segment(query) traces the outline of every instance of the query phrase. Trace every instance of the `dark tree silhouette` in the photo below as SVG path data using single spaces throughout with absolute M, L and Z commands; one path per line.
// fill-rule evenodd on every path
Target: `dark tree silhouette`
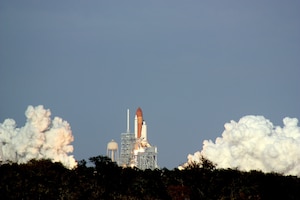
M 98 156 L 89 158 L 90 164 L 83 160 L 79 161 L 77 168 L 71 170 L 66 168 L 60 163 L 54 163 L 49 160 L 33 160 L 25 164 L 8 163 L 0 165 L 0 195 L 1 199 L 88 199 L 128 199 L 132 200 L 145 199 L 192 199 L 282 199 L 300 199 L 300 178 L 293 176 L 284 176 L 280 174 L 272 173 L 265 173 L 258 171 L 243 172 L 236 169 L 216 169 L 216 166 L 208 160 L 203 158 L 201 165 L 193 163 L 184 170 L 175 169 L 171 170 L 165 168 L 152 170 L 140 170 L 136 168 L 121 168 L 107 157 L 103 156 Z

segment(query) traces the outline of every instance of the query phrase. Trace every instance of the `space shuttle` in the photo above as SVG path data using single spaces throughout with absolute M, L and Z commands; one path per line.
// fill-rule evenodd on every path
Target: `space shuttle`
M 145 120 L 144 121 L 143 116 L 142 109 L 139 107 L 136 112 L 134 124 L 135 125 L 134 130 L 135 138 L 140 141 L 142 146 L 150 146 L 150 145 L 147 140 L 147 126 Z

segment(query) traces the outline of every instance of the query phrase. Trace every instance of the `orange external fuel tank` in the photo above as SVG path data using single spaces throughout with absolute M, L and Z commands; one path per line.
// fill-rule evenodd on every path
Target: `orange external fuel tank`
M 143 116 L 142 109 L 139 107 L 136 112 L 137 120 L 137 138 L 140 138 L 141 136 L 142 128 L 143 120 Z

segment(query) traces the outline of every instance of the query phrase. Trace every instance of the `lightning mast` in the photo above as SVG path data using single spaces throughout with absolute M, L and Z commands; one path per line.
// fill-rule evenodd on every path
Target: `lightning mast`
M 129 125 L 130 127 L 129 120 L 129 109 L 127 109 L 127 133 L 130 133 L 130 128 Z

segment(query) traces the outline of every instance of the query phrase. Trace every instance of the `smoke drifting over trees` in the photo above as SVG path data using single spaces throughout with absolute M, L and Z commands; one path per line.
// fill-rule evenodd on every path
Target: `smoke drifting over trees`
M 77 164 L 73 156 L 67 154 L 73 152 L 73 146 L 69 144 L 74 141 L 70 125 L 65 121 L 58 117 L 55 117 L 51 122 L 51 112 L 40 105 L 36 107 L 30 106 L 29 105 L 25 113 L 27 120 L 26 124 L 20 128 L 16 128 L 16 122 L 12 119 L 7 119 L 1 124 L 0 122 L 0 159 L 2 162 L 11 161 L 9 162 L 25 163 L 33 159 L 49 159 L 55 162 L 60 162 L 68 168 L 74 168 Z
M 225 129 L 221 137 L 218 137 L 215 142 L 205 140 L 203 143 L 203 150 L 194 153 L 194 155 L 188 155 L 188 163 L 199 163 L 202 156 L 216 164 L 218 168 L 236 168 L 243 171 L 258 170 L 265 172 L 274 172 L 281 173 L 285 175 L 293 175 L 300 176 L 300 127 L 298 127 L 298 119 L 285 117 L 283 120 L 284 127 L 275 126 L 267 119 L 262 116 L 246 116 L 241 118 L 238 122 L 232 121 L 224 125 Z

